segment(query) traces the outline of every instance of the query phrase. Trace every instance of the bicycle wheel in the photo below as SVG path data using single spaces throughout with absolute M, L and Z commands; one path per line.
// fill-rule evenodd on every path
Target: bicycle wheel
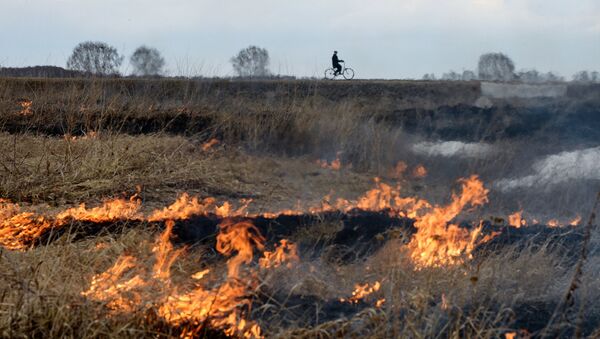
M 332 80 L 335 78 L 335 70 L 332 68 L 328 68 L 327 70 L 326 68 L 324 75 L 325 73 L 325 79 Z
M 349 68 L 345 68 L 344 73 L 343 71 L 343 76 L 346 80 L 350 80 L 354 78 L 354 73 L 353 69 Z

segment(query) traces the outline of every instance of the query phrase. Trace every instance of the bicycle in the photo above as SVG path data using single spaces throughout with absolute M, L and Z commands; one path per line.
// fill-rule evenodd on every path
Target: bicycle
M 345 66 L 345 62 L 339 62 L 342 66 L 342 70 L 339 74 L 335 75 L 335 70 L 334 68 L 330 68 L 326 69 L 324 73 L 325 75 L 325 79 L 332 80 L 336 78 L 341 75 L 344 79 L 349 80 L 353 79 L 354 77 L 354 71 L 352 68 L 348 68 Z

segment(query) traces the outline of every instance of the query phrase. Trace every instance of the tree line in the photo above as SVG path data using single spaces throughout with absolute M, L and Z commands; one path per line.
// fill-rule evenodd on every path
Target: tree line
M 540 72 L 534 69 L 527 70 L 515 71 L 515 65 L 511 58 L 502 53 L 485 53 L 480 56 L 477 67 L 477 72 L 466 70 L 460 73 L 453 71 L 445 73 L 441 76 L 440 80 L 455 81 L 468 81 L 475 80 L 498 81 L 517 81 L 529 83 L 536 83 L 565 81 L 565 78 L 553 72 Z M 591 82 L 600 83 L 600 73 L 596 71 L 581 71 L 576 73 L 572 76 L 572 80 L 578 82 Z M 423 76 L 422 80 L 436 80 L 434 73 L 428 73 Z
M 116 48 L 103 42 L 86 41 L 81 43 L 76 46 L 68 60 L 66 65 L 69 70 L 77 71 L 91 75 L 102 76 L 118 75 L 125 56 L 119 54 Z M 266 77 L 272 75 L 268 68 L 269 64 L 269 55 L 266 49 L 255 46 L 250 46 L 239 51 L 237 55 L 233 56 L 230 61 L 237 75 L 241 77 Z M 132 67 L 132 75 L 137 76 L 157 76 L 164 75 L 165 71 L 165 61 L 158 49 L 142 45 L 135 50 L 129 59 L 130 64 Z

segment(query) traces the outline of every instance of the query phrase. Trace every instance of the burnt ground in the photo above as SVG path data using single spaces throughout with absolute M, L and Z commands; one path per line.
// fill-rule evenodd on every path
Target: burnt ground
M 385 240 L 400 234 L 406 242 L 416 230 L 413 219 L 390 216 L 389 211 L 373 212 L 356 209 L 345 213 L 339 212 L 329 212 L 294 215 L 281 215 L 274 217 L 265 217 L 261 216 L 249 218 L 240 217 L 226 218 L 235 221 L 250 221 L 266 239 L 267 247 L 272 246 L 283 239 L 291 239 L 299 245 L 300 252 L 305 256 L 319 257 L 325 248 L 335 254 L 330 258 L 336 262 L 347 263 L 363 260 L 374 253 L 385 244 Z M 496 225 L 490 222 L 484 222 L 483 234 L 497 233 L 491 241 L 479 245 L 474 252 L 476 256 L 484 257 L 491 252 L 501 251 L 507 247 L 514 247 L 518 251 L 525 249 L 536 250 L 543 246 L 562 257 L 571 258 L 571 262 L 576 261 L 579 256 L 583 239 L 583 226 L 573 226 L 555 227 L 539 224 L 518 228 L 506 225 Z M 140 227 L 152 229 L 165 227 L 163 223 L 157 223 L 127 220 L 104 222 L 99 223 L 73 220 L 64 227 L 49 230 L 31 245 L 49 244 L 67 233 L 69 241 L 78 241 L 101 235 L 122 232 L 127 229 Z M 176 221 L 173 231 L 175 244 L 189 246 L 207 246 L 214 249 L 216 243 L 216 237 L 219 232 L 218 226 L 224 219 L 213 214 L 192 216 L 188 219 Z M 298 232 L 310 232 L 314 228 L 324 224 L 331 225 L 333 231 L 317 240 L 297 238 Z M 461 227 L 472 228 L 468 223 L 463 223 Z

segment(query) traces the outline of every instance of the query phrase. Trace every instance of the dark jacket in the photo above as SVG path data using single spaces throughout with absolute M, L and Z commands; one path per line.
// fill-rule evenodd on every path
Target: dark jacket
M 332 57 L 332 64 L 334 67 L 339 65 L 339 62 L 344 60 L 340 60 L 337 55 L 338 54 L 334 54 Z

